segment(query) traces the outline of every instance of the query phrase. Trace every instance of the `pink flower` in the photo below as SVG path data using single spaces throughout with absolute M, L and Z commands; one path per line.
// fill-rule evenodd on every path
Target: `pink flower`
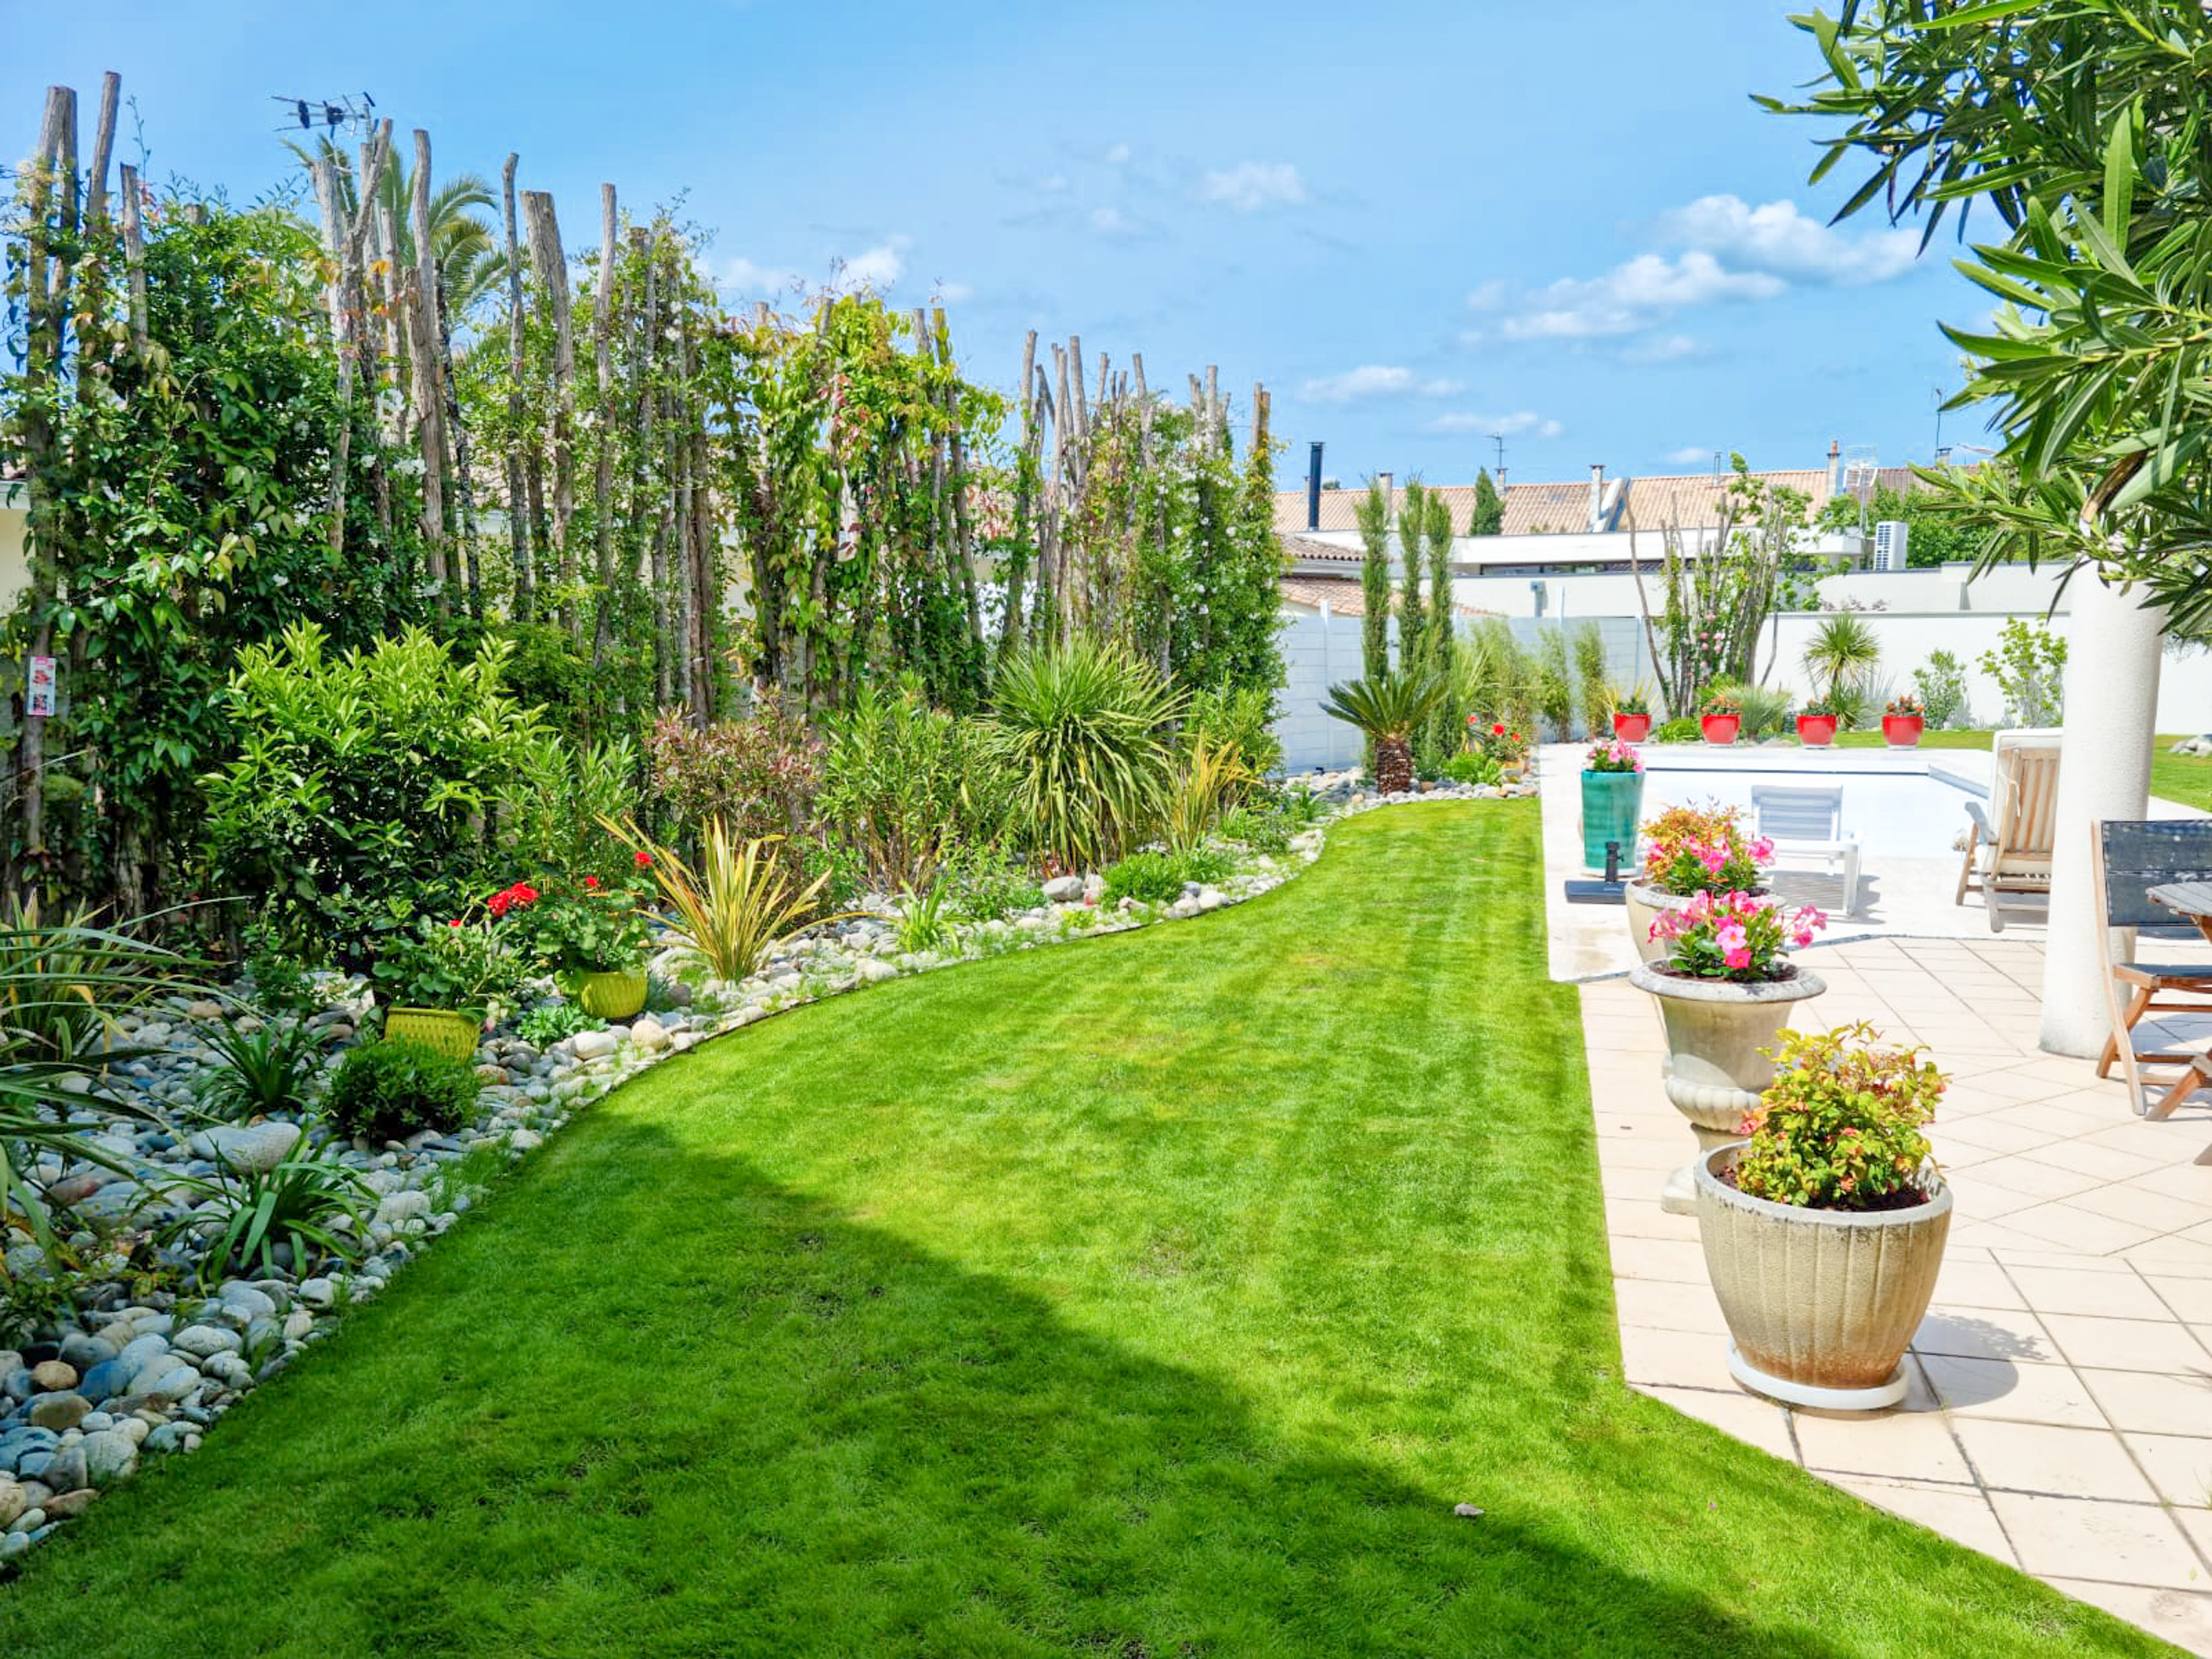
M 1747 937 L 1744 927 L 1741 922 L 1730 922 L 1721 927 L 1716 933 L 1716 942 L 1723 951 L 1732 954 L 1747 950 Z
M 1753 840 L 1750 845 L 1750 852 L 1754 860 L 1762 864 L 1771 862 L 1774 855 L 1774 843 L 1771 838 L 1761 836 Z
M 1793 935 L 1795 946 L 1801 949 L 1809 947 L 1813 941 L 1813 933 L 1808 929 L 1801 929 Z
M 1725 951 L 1724 962 L 1730 969 L 1747 969 L 1751 965 L 1751 954 L 1748 949 L 1736 949 Z

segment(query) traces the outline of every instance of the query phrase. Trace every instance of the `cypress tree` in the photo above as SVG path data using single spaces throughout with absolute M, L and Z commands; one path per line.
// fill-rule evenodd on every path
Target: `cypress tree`
M 1364 613 L 1363 620 L 1363 675 L 1370 681 L 1378 679 L 1389 671 L 1388 625 L 1391 588 L 1389 548 L 1389 503 L 1377 483 L 1370 482 L 1366 495 L 1355 507 L 1355 518 L 1364 546 L 1361 580 Z
M 1429 565 L 1429 613 L 1425 636 L 1427 667 L 1441 678 L 1453 672 L 1455 638 L 1451 560 L 1453 530 L 1449 507 L 1439 492 L 1428 496 L 1424 521 Z M 1464 712 L 1448 698 L 1440 701 L 1417 748 L 1425 770 L 1438 770 L 1456 745 L 1458 723 Z
M 1489 536 L 1501 533 L 1504 511 L 1503 500 L 1486 468 L 1480 471 L 1474 488 L 1474 500 L 1470 514 L 1468 532 L 1470 536 Z
M 1399 664 L 1401 673 L 1418 673 L 1428 660 L 1425 641 L 1428 621 L 1422 593 L 1422 539 L 1429 499 L 1419 478 L 1413 478 L 1406 485 L 1399 516 L 1402 577 L 1399 638 Z

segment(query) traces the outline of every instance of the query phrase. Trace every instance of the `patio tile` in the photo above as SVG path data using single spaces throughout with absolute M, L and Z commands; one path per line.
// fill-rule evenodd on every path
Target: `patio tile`
M 2121 1437 L 2163 1500 L 2172 1504 L 2197 1508 L 2212 1507 L 2212 1437 L 2127 1432 Z
M 1662 1209 L 1655 1196 L 1643 1199 L 1605 1199 L 1607 1231 L 1613 1239 L 1632 1238 L 1698 1241 L 1699 1234 L 1695 1217 L 1670 1214 Z
M 2061 1353 L 2034 1315 L 2024 1310 L 1984 1308 L 1949 1307 L 1940 1304 L 1931 1306 L 1911 1341 L 1914 1352 L 1925 1354 L 2053 1362 L 2061 1360 Z
M 2130 1248 L 2118 1255 L 2147 1274 L 2201 1279 L 2212 1278 L 2212 1243 L 2194 1242 L 2170 1234 Z
M 2107 1318 L 2065 1314 L 2043 1315 L 2042 1322 L 2063 1358 L 2078 1367 L 2172 1373 L 2188 1368 L 2212 1368 L 2212 1357 L 2185 1324 L 2169 1320 Z
M 1871 1504 L 2012 1565 L 2020 1564 L 1987 1498 L 1978 1492 L 1957 1486 L 1838 1475 L 1833 1484 Z
M 2118 1430 L 2187 1436 L 2212 1425 L 2212 1367 L 2180 1374 L 2164 1374 L 2083 1367 L 2079 1373 L 2081 1381 L 2112 1425 Z
M 1939 1271 L 1934 1302 L 1942 1305 L 1975 1309 L 2010 1310 L 2026 1309 L 2027 1304 L 2006 1272 L 1987 1258 L 1986 1253 L 1970 1249 L 1951 1249 Z
M 2032 1209 L 2015 1212 L 2004 1218 L 2004 1224 L 2021 1233 L 2087 1253 L 2110 1254 L 2161 1236 L 2155 1229 L 2078 1208 L 2067 1202 L 2056 1201 Z
M 2006 1262 L 2011 1278 L 2032 1309 L 2039 1312 L 2088 1315 L 2097 1316 L 2160 1319 L 2170 1315 L 2151 1286 L 2124 1267 L 2116 1273 L 2096 1273 L 2073 1264 L 2061 1268 Z
M 2133 1220 L 2161 1234 L 2177 1233 L 2212 1222 L 2212 1206 L 2143 1190 L 2118 1176 L 2114 1184 L 2075 1195 L 2069 1200 L 2072 1206 L 2119 1219 Z
M 2117 1501 L 2154 1503 L 2157 1494 L 2117 1433 L 2109 1431 L 1960 1417 L 1953 1426 L 1982 1484 L 1989 1488 Z
M 1926 1354 L 1919 1358 L 1942 1405 L 1954 1413 L 2086 1428 L 2106 1428 L 2107 1421 L 2075 1369 L 2065 1364 Z M 2164 1428 L 2163 1424 L 2143 1424 L 2146 1428 Z
M 2057 1144 L 2057 1139 L 2046 1132 L 2002 1121 L 1997 1113 L 2003 1109 L 1993 1108 L 1987 1114 L 1962 1119 L 1950 1116 L 1941 1120 L 1945 1135 L 2003 1154 L 2026 1153 Z
M 1792 1414 L 1798 1449 L 1805 1467 L 1818 1472 L 1973 1486 L 1973 1474 L 1941 1412 L 1838 1415 L 1800 1409 Z
M 2133 1276 L 2133 1271 L 2126 1262 L 2111 1257 L 2088 1256 L 2045 1247 L 2033 1249 L 2007 1249 L 1991 1252 L 1996 1261 L 2008 1270 L 2018 1268 L 2050 1269 Z
M 1614 1287 L 1617 1308 L 1623 1324 L 1724 1337 L 1727 1330 L 1717 1301 L 1701 1274 L 1697 1281 L 1680 1283 L 1641 1279 L 1616 1279 Z M 1656 1378 L 1660 1381 L 1684 1381 L 1680 1378 Z
M 2146 1285 L 2158 1299 L 2160 1305 L 2189 1323 L 2212 1325 L 2212 1281 L 2195 1277 L 2162 1273 L 2146 1269 L 2142 1276 Z
M 2027 1571 L 2157 1588 L 2203 1589 L 2208 1584 L 2202 1562 L 2168 1512 L 2149 1505 L 1996 1492 L 1989 1499 Z
M 1632 1385 L 1685 1387 L 1723 1392 L 1741 1392 L 1726 1368 L 1726 1340 L 1708 1334 L 1623 1324 L 1620 1329 L 1623 1378 Z
M 2053 1577 L 2045 1580 L 2065 1594 L 2100 1607 L 2151 1632 L 2187 1652 L 2212 1655 L 2212 1593 L 2156 1588 Z
M 1701 1242 L 1695 1239 L 1622 1238 L 1614 1240 L 1613 1267 L 1617 1277 L 1703 1285 L 1709 1283 Z
M 1791 1437 L 1790 1413 L 1778 1405 L 1733 1388 L 1727 1391 L 1646 1384 L 1639 1390 L 1769 1454 L 1795 1464 L 1800 1461 Z

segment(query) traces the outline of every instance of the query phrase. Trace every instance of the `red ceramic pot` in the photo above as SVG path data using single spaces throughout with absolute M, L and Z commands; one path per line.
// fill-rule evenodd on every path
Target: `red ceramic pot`
M 1741 714 L 1707 714 L 1700 717 L 1701 732 L 1705 743 L 1719 745 L 1730 745 L 1736 742 L 1741 724 Z
M 1617 739 L 1631 744 L 1640 744 L 1649 737 L 1653 718 L 1647 713 L 1640 714 L 1617 712 L 1612 716 L 1613 733 Z
M 1892 747 L 1917 747 L 1920 742 L 1924 725 L 1923 717 L 1919 715 L 1898 715 L 1884 714 L 1881 726 L 1886 743 Z
M 1796 719 L 1796 730 L 1802 744 L 1808 747 L 1828 747 L 1832 742 L 1838 728 L 1838 717 L 1832 715 L 1800 714 Z

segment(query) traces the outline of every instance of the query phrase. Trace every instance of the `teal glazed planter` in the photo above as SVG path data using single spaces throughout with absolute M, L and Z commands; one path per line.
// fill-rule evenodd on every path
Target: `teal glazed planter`
M 1637 824 L 1639 819 L 1644 779 L 1641 772 L 1600 772 L 1586 770 L 1581 774 L 1583 853 L 1585 866 L 1600 872 L 1605 869 L 1607 842 L 1619 842 L 1621 870 L 1632 872 L 1636 866 Z

